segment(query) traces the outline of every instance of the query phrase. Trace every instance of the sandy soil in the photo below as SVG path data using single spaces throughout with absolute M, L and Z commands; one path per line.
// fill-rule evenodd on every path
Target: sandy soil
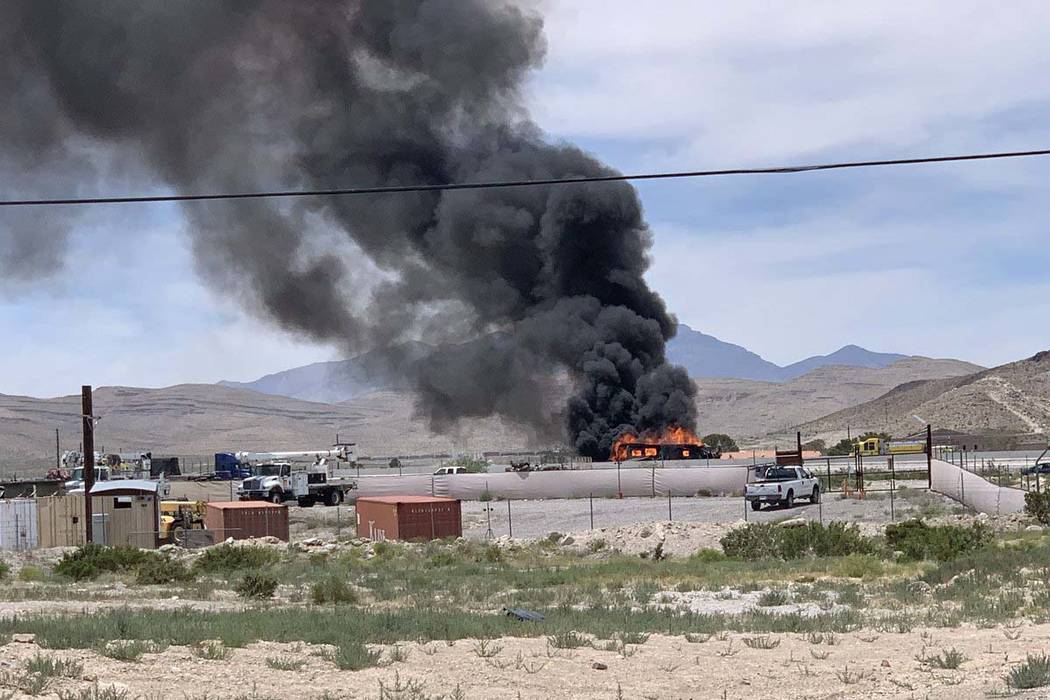
M 1001 629 L 962 628 L 903 634 L 880 634 L 868 631 L 838 635 L 834 645 L 814 645 L 797 635 L 768 635 L 779 644 L 773 649 L 749 648 L 744 640 L 748 635 L 735 634 L 691 644 L 685 638 L 654 635 L 645 644 L 628 647 L 629 659 L 616 652 L 590 649 L 558 650 L 549 648 L 545 639 L 502 639 L 492 646 L 501 651 L 488 660 L 477 657 L 475 642 L 405 644 L 408 660 L 358 672 L 341 671 L 307 645 L 260 643 L 234 651 L 227 661 L 210 661 L 197 658 L 188 647 L 172 647 L 160 654 L 145 655 L 139 663 L 118 662 L 85 650 L 45 651 L 41 653 L 81 661 L 85 670 L 80 680 L 55 680 L 51 690 L 85 688 L 92 682 L 128 690 L 135 697 L 247 697 L 274 698 L 315 697 L 327 691 L 330 697 L 378 698 L 380 685 L 417 683 L 427 697 L 451 694 L 458 686 L 464 698 L 618 698 L 618 689 L 625 698 L 849 698 L 888 697 L 971 698 L 1004 689 L 1003 674 L 1028 652 L 1045 648 L 1050 637 L 1050 625 L 1023 627 L 1020 639 L 1008 640 Z M 916 660 L 917 655 L 935 654 L 954 646 L 968 658 L 959 670 L 936 670 Z M 0 670 L 16 669 L 41 650 L 33 643 L 10 643 L 0 653 Z M 298 671 L 281 671 L 267 667 L 266 658 L 297 659 L 305 663 Z M 422 697 L 406 693 L 397 697 Z

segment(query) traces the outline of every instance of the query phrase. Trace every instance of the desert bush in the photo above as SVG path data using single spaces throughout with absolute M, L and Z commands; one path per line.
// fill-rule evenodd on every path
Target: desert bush
M 38 566 L 26 565 L 21 568 L 18 573 L 18 580 L 24 582 L 40 582 L 45 581 L 48 577 L 48 572 Z
M 270 668 L 283 671 L 299 671 L 306 663 L 304 660 L 287 657 L 270 657 L 266 659 L 266 665 Z
M 774 524 L 755 523 L 730 531 L 720 541 L 726 556 L 750 561 L 769 558 L 789 560 L 812 556 L 841 556 L 872 553 L 877 550 L 874 543 L 860 535 L 856 526 L 835 522 L 826 525 L 816 522 L 809 522 L 805 526 L 793 527 L 784 527 Z
M 4 580 L 9 576 L 10 572 L 10 566 L 5 563 L 0 562 L 0 581 Z
M 74 551 L 65 553 L 54 569 L 57 574 L 71 578 L 78 581 L 92 579 L 105 572 L 132 572 L 148 558 L 160 556 L 131 546 L 105 546 L 91 543 L 81 546 Z
M 274 550 L 262 547 L 244 546 L 236 546 L 229 544 L 225 544 L 207 549 L 194 564 L 194 570 L 211 573 L 224 573 L 246 569 L 259 569 L 276 562 L 279 558 L 279 553 Z
M 207 660 L 219 661 L 228 659 L 231 655 L 232 651 L 220 641 L 210 640 L 203 641 L 193 646 L 192 650 L 195 656 Z
M 26 662 L 26 668 L 27 672 L 48 678 L 53 677 L 61 677 L 76 678 L 80 677 L 83 671 L 83 665 L 74 660 L 56 659 L 38 653 Z
M 346 603 L 356 603 L 358 599 L 357 593 L 352 586 L 343 579 L 335 576 L 328 576 L 314 583 L 311 587 L 311 600 L 316 604 L 331 603 L 335 604 Z
M 1044 687 L 1050 684 L 1050 656 L 1043 654 L 1037 655 L 1028 655 L 1024 662 L 1010 670 L 1005 677 L 1006 684 L 1013 689 L 1021 690 Z
M 96 650 L 99 654 L 115 660 L 127 662 L 134 662 L 139 660 L 144 653 L 154 653 L 154 647 L 148 642 L 144 640 L 114 640 L 107 643 L 103 643 L 97 646 Z
M 234 587 L 235 591 L 242 597 L 247 598 L 264 599 L 272 597 L 277 587 L 278 583 L 277 579 L 272 576 L 261 574 L 254 574 L 248 573 Z
M 949 561 L 967 553 L 985 547 L 992 539 L 992 532 L 980 522 L 968 527 L 953 525 L 930 526 L 921 520 L 914 519 L 897 524 L 892 524 L 885 527 L 887 545 L 890 549 L 902 552 L 906 559 L 916 561 L 927 559 L 933 559 L 939 561 Z
M 779 590 L 774 589 L 765 592 L 760 595 L 757 601 L 757 605 L 761 607 L 769 607 L 782 606 L 789 603 L 790 599 L 787 593 Z
M 146 558 L 137 568 L 136 582 L 143 585 L 158 584 L 168 584 L 176 582 L 184 582 L 192 580 L 194 577 L 191 571 L 180 561 L 161 555 Z
M 381 653 L 368 649 L 362 642 L 346 642 L 338 646 L 332 658 L 337 667 L 343 670 L 359 670 L 377 665 L 380 659 Z
M 939 669 L 945 669 L 952 670 L 957 669 L 967 660 L 963 653 L 954 648 L 947 650 L 942 650 L 942 653 L 935 655 L 925 655 L 921 654 L 916 657 L 919 662 Z
M 549 645 L 558 649 L 574 649 L 589 645 L 590 643 L 588 639 L 575 631 L 571 630 L 548 636 L 547 640 Z
M 1036 519 L 1042 524 L 1046 525 L 1050 524 L 1050 491 L 1030 491 L 1025 494 L 1025 512 Z

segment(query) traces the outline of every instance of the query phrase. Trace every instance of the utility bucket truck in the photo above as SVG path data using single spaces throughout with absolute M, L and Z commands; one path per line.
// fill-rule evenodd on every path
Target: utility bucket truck
M 356 488 L 356 482 L 350 478 L 336 474 L 337 466 L 341 461 L 351 465 L 355 460 L 352 443 L 343 443 L 331 449 L 281 452 L 235 452 L 238 465 L 249 468 L 251 476 L 243 480 L 238 489 L 239 500 L 267 500 L 274 503 L 295 499 L 300 506 L 307 507 L 320 503 L 330 506 L 337 506 L 345 500 L 346 493 Z M 311 462 L 305 469 L 293 470 L 292 462 Z

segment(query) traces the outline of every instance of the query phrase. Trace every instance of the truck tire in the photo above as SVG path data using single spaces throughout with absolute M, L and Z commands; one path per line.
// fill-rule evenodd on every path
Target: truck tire
M 182 526 L 177 526 L 171 529 L 170 543 L 180 547 L 185 546 L 186 540 L 186 528 Z
M 268 499 L 271 503 L 278 504 L 282 504 L 284 499 L 282 491 L 279 489 L 273 489 L 268 495 Z
M 308 496 L 304 497 L 297 497 L 297 503 L 300 507 L 307 508 L 312 507 L 315 503 L 315 499 L 311 497 Z
M 813 490 L 812 495 L 810 500 L 812 504 L 816 504 L 820 503 L 820 491 L 819 486 L 815 486 Z
M 342 493 L 337 489 L 332 489 L 325 494 L 325 505 L 331 507 L 340 505 L 342 501 Z
M 786 508 L 790 508 L 793 507 L 794 501 L 794 495 L 793 490 L 789 490 L 783 502 Z
M 759 511 L 761 508 L 761 502 L 757 500 L 752 500 L 750 503 L 751 510 L 755 511 Z

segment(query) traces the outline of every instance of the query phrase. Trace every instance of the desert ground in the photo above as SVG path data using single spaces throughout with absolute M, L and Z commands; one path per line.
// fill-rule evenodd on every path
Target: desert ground
M 123 698 L 738 698 L 983 697 L 1027 692 L 1023 686 L 1050 682 L 1050 661 L 1038 656 L 1050 650 L 1050 535 L 1025 515 L 991 517 L 967 513 L 941 496 L 907 488 L 893 511 L 898 522 L 922 517 L 921 539 L 888 541 L 888 500 L 827 498 L 823 508 L 824 526 L 811 506 L 749 513 L 745 524 L 740 498 L 699 497 L 672 501 L 673 521 L 667 522 L 665 499 L 602 499 L 600 526 L 590 529 L 588 501 L 514 501 L 515 537 L 508 536 L 504 502 L 464 503 L 464 538 L 430 543 L 373 543 L 355 536 L 353 507 L 291 509 L 291 543 L 264 537 L 192 551 L 169 546 L 128 559 L 69 548 L 3 553 L 5 584 L 0 591 L 0 697 Z M 793 532 L 818 545 L 801 552 L 754 550 L 754 541 Z M 543 621 L 519 621 L 504 614 L 506 607 L 541 612 Z

